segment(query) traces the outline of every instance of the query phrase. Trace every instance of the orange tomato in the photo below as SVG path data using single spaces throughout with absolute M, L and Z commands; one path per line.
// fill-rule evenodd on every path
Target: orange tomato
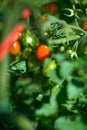
M 17 41 L 15 41 L 12 45 L 10 49 L 10 54 L 14 56 L 18 55 L 20 51 L 21 47 L 20 48 L 20 43 Z
M 85 19 L 82 24 L 82 28 L 86 31 L 87 31 L 87 19 Z
M 43 44 L 41 44 L 36 48 L 35 53 L 36 59 L 39 61 L 43 61 L 50 56 L 50 52 L 49 48 L 45 45 Z
M 47 20 L 47 16 L 46 15 L 42 15 L 41 17 L 41 21 L 44 22 Z

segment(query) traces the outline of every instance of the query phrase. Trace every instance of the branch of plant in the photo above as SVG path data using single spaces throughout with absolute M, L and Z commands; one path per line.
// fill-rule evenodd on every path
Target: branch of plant
M 48 39 L 47 41 L 50 45 L 54 45 L 57 44 L 55 45 L 59 44 L 58 45 L 62 43 L 63 44 L 67 42 L 67 37 L 59 39 Z M 70 41 L 77 40 L 81 38 L 82 37 L 78 35 L 74 35 L 72 36 L 68 36 L 68 41 Z
M 79 31 L 78 34 L 74 34 L 70 36 L 69 33 L 65 38 L 55 39 L 48 39 L 47 41 L 50 45 L 54 45 L 57 44 L 55 45 L 59 44 L 63 43 L 63 44 L 67 42 L 68 39 L 68 42 L 71 41 L 80 39 L 82 37 L 81 34 L 81 32 L 83 36 L 86 35 L 87 35 L 87 32 L 80 27 L 79 26 L 71 25 L 67 24 L 64 20 L 61 20 L 53 16 L 49 15 L 47 16 L 48 20 L 47 25 L 48 25 L 52 23 L 52 22 L 56 22 L 63 26 L 66 32 L 67 32 L 68 29 L 71 29 L 72 31 L 76 30 Z M 45 27 L 46 25 L 45 23 L 45 26 L 43 27 L 47 28 Z M 67 30 L 66 31 L 66 29 L 67 29 Z M 75 33 L 76 33 L 76 32 L 75 31 Z
M 78 30 L 82 32 L 86 35 L 87 35 L 87 32 L 78 26 L 79 27 L 72 25 L 68 25 L 68 27 L 73 29 Z

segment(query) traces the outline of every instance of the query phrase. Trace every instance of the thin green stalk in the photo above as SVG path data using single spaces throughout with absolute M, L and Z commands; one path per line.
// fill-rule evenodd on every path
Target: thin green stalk
M 50 45 L 54 45 L 57 44 L 55 45 L 60 44 L 62 43 L 63 44 L 67 42 L 67 38 L 69 42 L 70 41 L 77 40 L 81 38 L 81 36 L 77 35 L 72 35 L 74 36 L 69 36 L 65 38 L 57 39 L 48 39 L 47 41 Z
M 68 25 L 68 27 L 74 29 L 78 30 L 82 32 L 86 35 L 87 35 L 87 32 L 78 26 L 79 27 L 72 25 Z
M 9 106 L 10 102 L 9 104 L 9 78 L 7 74 L 7 65 L 9 61 L 8 57 L 7 57 L 1 62 L 0 67 L 0 113 L 8 113 L 10 109 Z

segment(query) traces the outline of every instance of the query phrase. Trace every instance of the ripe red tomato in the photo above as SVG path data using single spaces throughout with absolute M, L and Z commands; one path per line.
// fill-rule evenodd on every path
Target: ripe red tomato
M 31 12 L 30 9 L 27 8 L 23 10 L 21 16 L 23 19 L 26 19 L 30 17 L 31 16 Z
M 85 19 L 82 24 L 82 28 L 86 31 L 87 31 L 87 19 Z
M 17 41 L 15 41 L 12 45 L 10 49 L 10 54 L 14 56 L 18 55 L 20 51 L 21 47 L 20 48 L 20 43 Z
M 49 48 L 45 45 L 43 44 L 41 44 L 36 48 L 35 53 L 36 59 L 39 61 L 43 61 L 50 56 L 50 52 Z

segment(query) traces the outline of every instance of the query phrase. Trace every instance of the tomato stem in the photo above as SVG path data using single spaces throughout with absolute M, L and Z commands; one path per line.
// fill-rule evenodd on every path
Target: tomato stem
M 53 39 L 48 39 L 47 42 L 51 45 L 55 45 L 56 44 L 57 45 L 62 43 L 63 44 L 67 42 L 67 40 L 70 41 L 77 40 L 81 38 L 82 37 L 78 35 L 74 35 L 72 36 L 68 36 L 68 37 L 55 40 L 54 39 L 52 40 Z

